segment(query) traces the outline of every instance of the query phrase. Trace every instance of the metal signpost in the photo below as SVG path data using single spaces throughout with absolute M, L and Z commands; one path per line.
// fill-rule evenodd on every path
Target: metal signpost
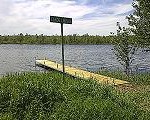
M 59 23 L 61 24 L 61 29 L 62 43 L 62 58 L 63 72 L 63 80 L 64 78 L 65 69 L 64 64 L 64 44 L 63 31 L 63 24 L 72 24 L 72 18 L 61 17 L 55 16 L 50 16 L 50 22 Z

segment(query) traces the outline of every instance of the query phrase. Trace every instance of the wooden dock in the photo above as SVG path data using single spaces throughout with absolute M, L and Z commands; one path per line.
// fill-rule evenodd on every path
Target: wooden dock
M 65 66 L 65 73 L 75 77 L 77 77 L 85 79 L 93 79 L 100 83 L 110 84 L 113 85 L 117 85 L 126 84 L 129 82 L 121 80 L 105 76 L 97 74 L 84 70 L 81 69 L 68 66 Z M 36 60 L 36 64 L 47 68 L 53 69 L 57 71 L 62 72 L 62 65 L 52 61 L 48 60 Z

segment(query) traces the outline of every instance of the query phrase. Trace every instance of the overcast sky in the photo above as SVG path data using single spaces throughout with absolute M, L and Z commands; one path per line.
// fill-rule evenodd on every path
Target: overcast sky
M 71 25 L 64 25 L 64 34 L 84 34 L 88 33 L 91 35 L 109 35 L 111 31 L 112 32 L 115 32 L 117 27 L 116 26 L 116 22 L 120 21 L 122 26 L 127 26 L 128 21 L 124 18 L 128 15 L 133 12 L 132 4 L 132 0 L 0 0 L 0 33 L 1 35 L 8 34 L 17 34 L 21 33 L 36 34 L 55 35 L 56 34 L 60 35 L 60 24 L 56 23 L 50 23 L 49 19 L 50 15 L 56 16 L 60 16 L 69 17 L 73 18 L 73 24 Z

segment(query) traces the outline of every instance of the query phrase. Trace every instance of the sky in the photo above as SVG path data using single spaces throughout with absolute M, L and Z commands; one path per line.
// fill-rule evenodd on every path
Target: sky
M 25 34 L 27 33 L 30 34 L 59 35 L 60 35 L 60 24 L 58 23 L 51 23 L 49 19 L 50 19 L 51 14 L 53 16 L 57 16 L 68 17 L 73 19 L 72 24 L 64 24 L 64 33 L 65 35 L 74 34 L 78 34 L 82 35 L 87 33 L 90 35 L 110 35 L 110 31 L 115 33 L 117 29 L 116 23 L 119 22 L 123 26 L 127 26 L 129 22 L 125 19 L 127 15 L 131 14 L 133 12 L 132 1 L 133 0 L 0 0 L 0 35 L 10 35 L 22 33 Z

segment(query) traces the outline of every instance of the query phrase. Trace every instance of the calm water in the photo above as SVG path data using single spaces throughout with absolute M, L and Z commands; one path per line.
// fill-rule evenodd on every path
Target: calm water
M 43 71 L 43 69 L 39 67 L 35 67 L 35 59 L 42 59 L 46 57 L 47 58 L 58 62 L 61 63 L 61 45 L 7 45 L 2 45 L 4 44 L 0 45 L 0 75 L 4 75 L 7 73 L 19 72 L 26 71 Z M 75 67 L 79 67 L 86 70 L 92 71 L 96 71 L 100 69 L 105 68 L 113 70 L 118 68 L 121 67 L 113 53 L 113 46 L 111 45 L 65 45 L 65 63 L 66 65 L 70 65 Z M 136 53 L 135 57 L 135 61 L 133 65 L 135 69 L 135 70 L 142 71 L 150 71 L 150 52 L 142 52 L 142 50 L 140 50 Z

